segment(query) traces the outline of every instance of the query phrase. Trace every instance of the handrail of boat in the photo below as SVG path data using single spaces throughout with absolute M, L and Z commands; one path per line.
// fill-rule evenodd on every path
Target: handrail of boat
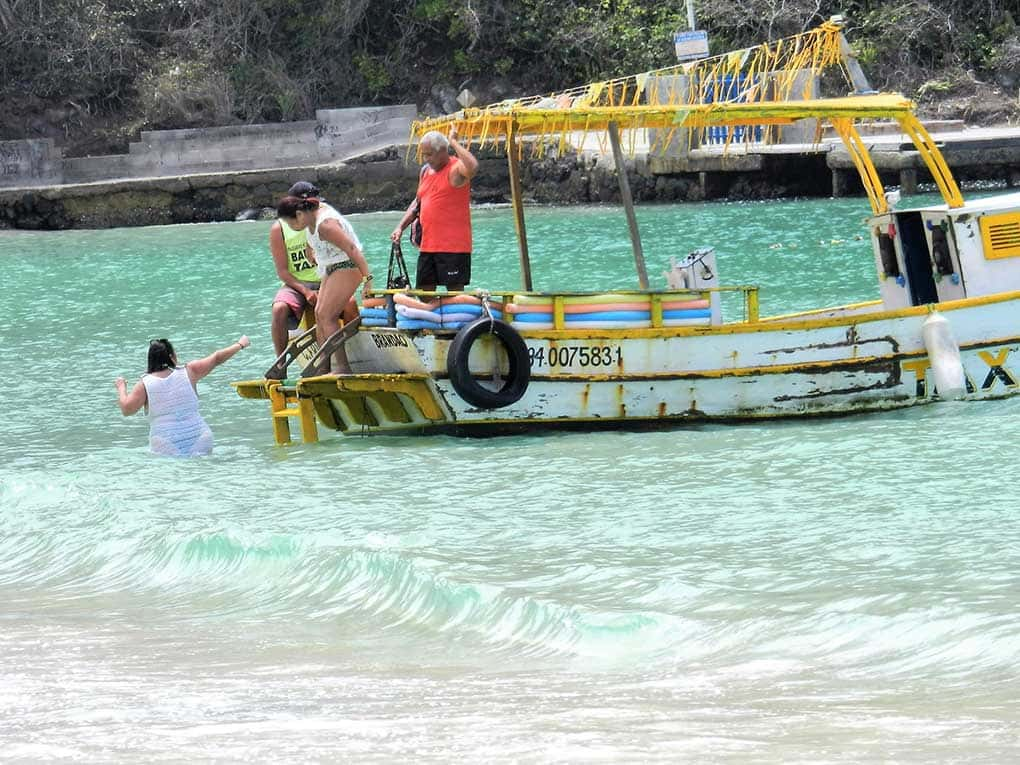
M 755 285 L 728 286 L 677 289 L 669 288 L 650 290 L 633 289 L 589 291 L 542 291 L 510 290 L 466 290 L 459 292 L 447 292 L 400 289 L 375 289 L 369 294 L 373 297 L 400 294 L 409 294 L 415 297 L 425 299 L 451 297 L 462 294 L 477 297 L 485 296 L 507 303 L 512 302 L 516 296 L 539 297 L 547 297 L 552 299 L 554 307 L 561 303 L 562 298 L 585 297 L 592 297 L 600 295 L 628 296 L 632 295 L 638 298 L 651 298 L 653 327 L 660 326 L 662 317 L 661 296 L 688 293 L 692 295 L 710 295 L 714 293 L 739 293 L 743 294 L 744 323 L 757 323 L 760 317 L 759 300 L 759 287 Z M 565 329 L 562 306 L 558 310 L 554 309 L 554 329 Z

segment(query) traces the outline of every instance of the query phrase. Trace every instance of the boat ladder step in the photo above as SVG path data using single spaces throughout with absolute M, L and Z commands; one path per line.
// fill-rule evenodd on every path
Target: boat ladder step
M 268 390 L 275 443 L 282 445 L 292 443 L 290 420 L 297 419 L 300 425 L 302 441 L 306 443 L 318 442 L 318 431 L 312 399 L 298 395 L 295 388 L 278 385 L 270 385 Z

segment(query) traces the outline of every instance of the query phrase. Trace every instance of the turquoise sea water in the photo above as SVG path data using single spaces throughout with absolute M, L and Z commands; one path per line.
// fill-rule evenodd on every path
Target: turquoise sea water
M 1020 497 L 1014 476 L 1020 432 L 1020 401 L 949 403 L 880 415 L 647 432 L 545 434 L 491 439 L 325 437 L 321 444 L 274 447 L 265 404 L 237 399 L 228 381 L 258 377 L 272 360 L 267 314 L 276 281 L 265 244 L 268 222 L 53 233 L 0 232 L 0 271 L 6 299 L 0 322 L 4 417 L 0 418 L 0 762 L 675 761 L 713 762 L 1012 761 L 1020 754 Z M 864 199 L 650 207 L 639 209 L 650 273 L 658 284 L 669 257 L 714 244 L 724 284 L 761 283 L 763 314 L 871 299 L 877 294 L 869 245 L 861 239 Z M 169 460 L 149 455 L 145 417 L 122 418 L 116 405 L 113 378 L 138 379 L 150 337 L 171 337 L 183 359 L 205 354 L 244 333 L 254 345 L 200 383 L 202 408 L 216 435 L 216 453 L 207 459 Z M 635 285 L 623 215 L 616 208 L 529 209 L 536 288 L 598 289 Z M 516 287 L 517 257 L 510 210 L 476 210 L 475 286 Z M 352 217 L 376 275 L 384 274 L 394 213 Z

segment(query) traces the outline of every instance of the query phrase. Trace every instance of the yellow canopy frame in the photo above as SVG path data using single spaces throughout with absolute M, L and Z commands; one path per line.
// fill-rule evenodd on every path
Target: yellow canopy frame
M 932 175 L 943 198 L 950 207 L 963 206 L 962 195 L 945 161 L 931 137 L 914 114 L 914 102 L 897 93 L 795 101 L 739 103 L 729 102 L 676 106 L 650 105 L 602 106 L 578 108 L 538 108 L 532 105 L 496 105 L 480 109 L 466 109 L 451 115 L 414 122 L 411 135 L 418 138 L 431 130 L 447 133 L 452 127 L 467 144 L 521 147 L 517 141 L 507 139 L 527 136 L 548 139 L 558 154 L 580 136 L 596 131 L 608 132 L 614 124 L 620 130 L 647 128 L 659 129 L 698 128 L 729 125 L 789 125 L 800 119 L 815 118 L 832 124 L 846 146 L 866 188 L 873 209 L 877 214 L 886 210 L 882 184 L 865 146 L 853 124 L 860 119 L 889 119 L 895 121 L 912 141 Z M 536 141 L 534 152 L 548 150 L 546 143 Z

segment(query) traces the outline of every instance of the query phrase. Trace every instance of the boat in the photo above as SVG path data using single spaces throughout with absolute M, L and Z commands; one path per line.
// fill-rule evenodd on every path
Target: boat
M 299 423 L 302 441 L 316 441 L 320 426 L 348 434 L 424 433 L 493 434 L 550 428 L 665 427 L 694 422 L 729 422 L 891 410 L 952 399 L 987 400 L 1016 394 L 1020 377 L 1020 195 L 1013 192 L 966 202 L 938 147 L 916 115 L 912 101 L 898 94 L 871 92 L 848 50 L 840 19 L 835 18 L 808 33 L 733 53 L 543 96 L 514 99 L 414 123 L 412 137 L 453 128 L 469 146 L 493 146 L 507 153 L 521 264 L 521 286 L 453 294 L 387 289 L 364 301 L 362 316 L 318 347 L 310 331 L 298 336 L 264 378 L 232 383 L 243 398 L 268 401 L 275 439 L 280 444 L 292 442 L 291 423 Z M 818 136 L 830 128 L 843 141 L 859 174 L 872 210 L 864 232 L 871 243 L 877 279 L 876 300 L 782 315 L 763 315 L 756 286 L 720 285 L 714 248 L 705 247 L 671 263 L 667 285 L 650 287 L 624 165 L 626 138 L 650 130 L 663 147 L 722 133 L 729 151 L 742 142 L 768 142 L 787 129 L 806 125 Z M 535 292 L 532 287 L 520 170 L 522 154 L 566 151 L 593 136 L 613 150 L 639 284 L 605 292 Z M 895 123 L 912 142 L 941 196 L 941 202 L 919 207 L 892 206 L 857 126 L 863 120 Z M 850 90 L 825 98 L 805 85 L 833 66 L 843 71 Z M 329 357 L 342 343 L 353 372 L 329 374 Z M 742 310 L 722 312 L 723 295 L 738 296 Z

